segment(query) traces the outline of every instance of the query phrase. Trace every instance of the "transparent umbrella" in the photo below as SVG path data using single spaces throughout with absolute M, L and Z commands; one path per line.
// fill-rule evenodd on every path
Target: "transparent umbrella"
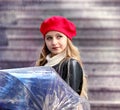
M 44 67 L 40 66 L 42 67 L 29 67 L 12 69 L 8 69 L 0 70 L 0 110 L 90 110 L 90 105 L 88 101 L 84 98 L 81 97 L 68 86 L 55 71 L 53 68 L 49 67 Z

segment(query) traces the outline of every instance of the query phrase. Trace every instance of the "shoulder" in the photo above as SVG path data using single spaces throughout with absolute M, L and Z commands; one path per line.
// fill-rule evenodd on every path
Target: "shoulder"
M 72 65 L 80 65 L 80 64 L 76 59 L 70 58 L 69 60 L 68 58 L 68 63 L 70 63 Z
M 68 62 L 69 68 L 74 70 L 81 71 L 82 71 L 82 67 L 78 61 L 76 59 L 70 58 Z
M 80 65 L 78 61 L 76 59 L 72 58 L 65 58 L 67 59 L 63 59 L 60 63 L 66 64 L 70 63 L 71 64 L 79 64 Z
M 73 68 L 78 67 L 82 69 L 80 64 L 76 59 L 72 58 L 69 58 L 65 59 L 58 64 L 61 65 L 63 67 L 68 67 Z

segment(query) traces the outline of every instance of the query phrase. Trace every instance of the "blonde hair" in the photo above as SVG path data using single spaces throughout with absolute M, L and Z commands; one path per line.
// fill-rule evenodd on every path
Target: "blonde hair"
M 40 54 L 38 60 L 37 60 L 35 65 L 38 66 L 43 66 L 44 65 L 46 61 L 46 57 L 50 52 L 47 47 L 45 43 L 44 43 Z
M 68 41 L 67 39 L 68 45 L 66 50 L 66 54 L 67 56 L 65 57 L 76 59 L 80 64 L 82 67 L 82 62 L 80 57 L 80 53 L 77 47 L 72 44 L 74 43 L 70 42 L 72 41 L 68 39 Z
M 66 53 L 66 58 L 71 58 L 76 59 L 79 63 L 82 68 L 83 65 L 80 57 L 80 53 L 77 47 L 73 45 L 73 44 L 69 38 L 67 41 L 68 46 L 67 44 Z M 38 60 L 36 62 L 36 66 L 43 66 L 46 62 L 46 57 L 50 52 L 47 47 L 45 43 L 43 44 L 45 45 L 43 45 L 41 53 Z M 82 90 L 80 95 L 85 97 L 88 98 L 87 93 L 87 80 L 85 75 L 83 72 L 83 85 Z
M 80 53 L 77 47 L 73 45 L 73 44 L 68 38 L 68 44 L 66 52 L 67 53 L 67 57 L 70 57 L 77 60 L 80 64 L 83 69 L 83 65 L 81 60 Z M 88 99 L 87 90 L 88 92 L 87 87 L 87 77 L 83 71 L 83 83 L 82 90 L 80 96 L 82 96 Z

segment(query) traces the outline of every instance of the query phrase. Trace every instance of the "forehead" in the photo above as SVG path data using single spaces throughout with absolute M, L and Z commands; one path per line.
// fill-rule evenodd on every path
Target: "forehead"
M 47 32 L 45 36 L 50 35 L 55 35 L 60 34 L 58 35 L 66 36 L 64 34 L 58 31 L 51 31 Z

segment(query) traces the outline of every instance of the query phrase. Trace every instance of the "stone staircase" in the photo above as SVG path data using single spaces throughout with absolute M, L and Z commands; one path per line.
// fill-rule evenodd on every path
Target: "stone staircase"
M 8 46 L 6 42 L 4 46 L 0 41 L 1 46 L 0 47 L 0 69 L 11 68 L 16 68 L 23 67 L 32 66 L 37 58 L 43 41 L 42 37 L 39 32 L 39 25 L 43 19 L 52 15 L 62 15 L 73 21 L 77 26 L 77 37 L 73 39 L 74 44 L 79 47 L 84 66 L 85 71 L 88 76 L 88 86 L 89 90 L 88 92 L 89 98 L 91 105 L 91 110 L 120 110 L 120 86 L 119 88 L 120 80 L 119 82 L 120 74 L 120 47 L 119 49 L 120 43 L 120 12 L 119 14 L 120 6 L 120 1 L 118 0 L 68 0 L 70 1 L 64 0 L 20 0 L 22 1 L 14 0 L 0 0 L 0 37 L 5 43 L 8 39 Z

